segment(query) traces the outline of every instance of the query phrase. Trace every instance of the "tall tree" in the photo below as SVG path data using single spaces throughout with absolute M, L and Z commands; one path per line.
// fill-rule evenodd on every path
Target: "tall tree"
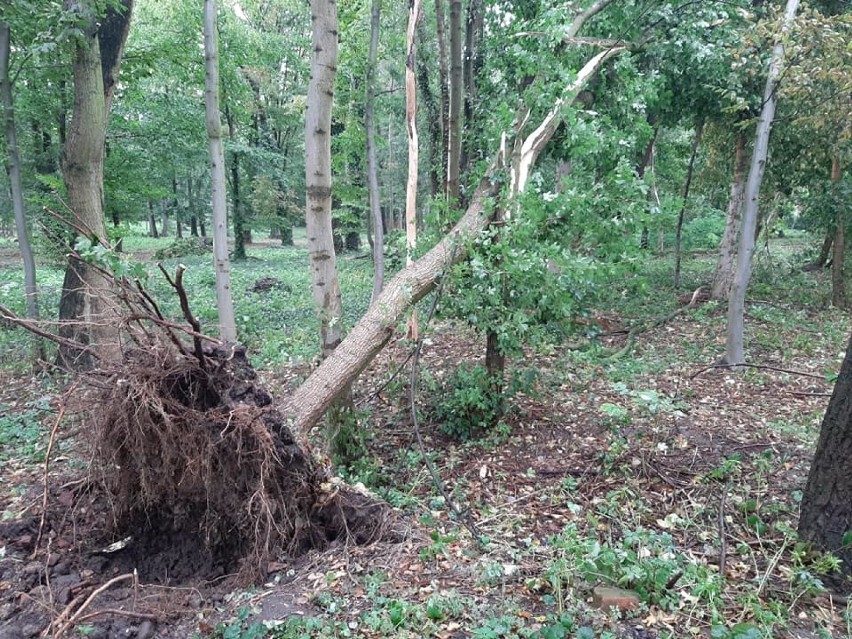
M 406 196 L 406 264 L 410 266 L 413 261 L 413 253 L 416 248 L 417 238 L 417 191 L 419 167 L 419 146 L 416 120 L 417 108 L 415 75 L 416 59 L 416 33 L 421 11 L 421 0 L 410 0 L 407 36 L 405 79 L 406 95 L 406 118 L 408 138 L 408 172 Z M 409 338 L 417 340 L 419 331 L 417 315 L 415 307 L 409 321 Z
M 378 179 L 378 164 L 376 150 L 375 97 L 375 82 L 380 24 L 381 0 L 371 0 L 370 40 L 366 72 L 366 96 L 364 109 L 368 181 L 368 198 L 373 231 L 373 255 L 374 275 L 371 301 L 375 301 L 381 292 L 384 282 L 384 227 L 381 209 Z
M 730 365 L 744 363 L 744 347 L 743 343 L 745 294 L 751 276 L 752 260 L 755 247 L 755 237 L 760 190 L 767 158 L 769 137 L 772 127 L 776 104 L 776 88 L 779 82 L 784 65 L 785 37 L 792 25 L 799 5 L 799 0 L 787 0 L 782 28 L 772 52 L 764 94 L 762 108 L 746 186 L 745 198 L 737 260 L 737 267 L 730 293 L 727 321 L 727 334 L 725 362 Z
M 216 291 L 220 336 L 223 341 L 231 343 L 236 342 L 237 337 L 230 283 L 230 266 L 227 239 L 227 210 L 225 168 L 222 129 L 219 106 L 219 66 L 216 0 L 205 0 L 204 5 L 205 94 L 206 117 L 211 168 L 213 219 L 212 217 L 214 261 L 216 280 Z
M 725 300 L 729 298 L 734 271 L 736 255 L 737 239 L 739 234 L 745 186 L 745 179 L 747 164 L 747 155 L 745 151 L 746 141 L 745 134 L 741 131 L 736 134 L 735 153 L 733 164 L 733 174 L 726 218 L 726 224 L 720 244 L 719 254 L 712 284 L 711 297 L 715 300 Z
M 673 284 L 676 289 L 680 286 L 681 264 L 681 243 L 683 224 L 689 195 L 694 172 L 695 163 L 704 128 L 704 121 L 699 121 L 696 125 L 688 164 L 681 205 L 676 226 L 675 239 L 675 264 Z
M 21 177 L 21 164 L 18 147 L 10 68 L 11 41 L 9 23 L 0 21 L 0 98 L 3 108 L 7 155 L 7 171 L 9 176 L 18 245 L 23 262 L 25 280 L 26 314 L 28 319 L 37 320 L 39 316 L 36 277 L 36 269 L 25 212 L 23 189 Z M 35 356 L 42 355 L 40 348 L 37 344 Z
M 449 91 L 448 124 L 447 197 L 454 205 L 458 205 L 460 194 L 460 168 L 462 137 L 461 133 L 462 125 L 463 85 L 462 36 L 462 0 L 450 0 L 449 39 L 450 46 L 449 51 L 450 64 Z
M 338 25 L 336 0 L 311 0 L 312 40 L 311 76 L 308 88 L 305 128 L 306 224 L 311 267 L 313 299 L 320 317 L 321 357 L 327 358 L 342 340 L 342 304 L 333 238 L 332 213 L 331 136 L 332 111 L 338 52 Z
M 124 0 L 117 4 L 111 4 L 103 16 L 97 13 L 98 4 L 87 0 L 66 0 L 64 8 L 78 19 L 81 31 L 75 40 L 73 58 L 74 99 L 73 113 L 62 158 L 62 169 L 75 228 L 97 244 L 105 244 L 107 238 L 104 215 L 104 160 L 107 119 L 117 80 L 122 53 L 129 29 L 133 0 Z M 85 368 L 93 365 L 94 357 L 111 358 L 119 356 L 119 346 L 116 342 L 114 328 L 109 321 L 108 280 L 92 265 L 72 257 L 66 269 L 59 312 L 60 320 L 64 322 L 59 332 L 81 347 L 60 346 L 59 359 L 64 365 L 75 368 Z

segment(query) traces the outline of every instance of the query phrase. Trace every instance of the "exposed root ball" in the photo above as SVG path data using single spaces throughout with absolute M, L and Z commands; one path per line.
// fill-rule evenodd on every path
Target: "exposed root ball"
M 330 491 L 324 470 L 298 445 L 267 392 L 257 385 L 257 377 L 242 349 L 216 349 L 205 354 L 205 362 L 164 349 L 130 351 L 99 407 L 95 433 L 95 471 L 100 473 L 112 504 L 117 535 L 133 535 L 134 556 L 162 545 L 162 539 L 191 536 L 213 564 L 239 569 L 245 578 L 263 576 L 267 561 L 283 551 L 293 555 L 343 537 L 363 544 L 381 535 L 388 512 L 381 504 L 357 494 Z

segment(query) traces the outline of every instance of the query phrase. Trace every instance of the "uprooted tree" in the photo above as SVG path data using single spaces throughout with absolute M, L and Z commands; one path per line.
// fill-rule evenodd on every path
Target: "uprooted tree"
M 350 333 L 297 390 L 276 408 L 271 396 L 260 386 L 243 350 L 205 336 L 190 309 L 180 269 L 173 276 L 162 270 L 179 298 L 186 324 L 168 320 L 146 288 L 103 256 L 105 247 L 97 242 L 88 256 L 75 253 L 71 256 L 111 283 L 98 291 L 115 314 L 123 358 L 100 357 L 97 343 L 79 343 L 66 336 L 50 336 L 32 321 L 17 319 L 0 306 L 0 314 L 95 360 L 93 392 L 99 394 L 95 417 L 93 470 L 111 499 L 118 535 L 133 531 L 137 548 L 148 538 L 153 542 L 171 530 L 201 535 L 205 551 L 241 566 L 245 575 L 261 576 L 266 561 L 281 551 L 296 552 L 347 536 L 360 543 L 380 537 L 391 520 L 388 509 L 373 499 L 336 483 L 299 440 L 389 341 L 403 312 L 430 292 L 448 268 L 465 257 L 470 241 L 488 227 L 498 206 L 505 211 L 524 190 L 532 168 L 561 123 L 563 113 L 598 70 L 625 47 L 614 45 L 589 58 L 536 128 L 529 126 L 531 108 L 521 107 L 516 117 L 513 145 L 507 135 L 459 221 L 438 244 L 392 279 Z M 608 4 L 610 0 L 601 0 L 576 18 L 574 30 Z M 501 184 L 510 185 L 508 192 L 501 193 Z

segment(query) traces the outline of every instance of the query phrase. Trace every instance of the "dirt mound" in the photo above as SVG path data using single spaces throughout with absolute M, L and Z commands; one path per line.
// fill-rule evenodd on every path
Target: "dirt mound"
M 238 570 L 246 577 L 263 577 L 267 562 L 284 551 L 292 556 L 341 538 L 364 544 L 378 537 L 385 528 L 388 509 L 371 498 L 333 486 L 325 472 L 296 441 L 268 393 L 260 386 L 243 348 L 205 348 L 204 359 L 181 355 L 173 349 L 130 351 L 120 374 L 100 398 L 97 424 L 93 432 L 95 455 L 92 468 L 110 504 L 115 538 L 131 538 L 116 557 L 139 569 L 141 577 L 155 581 L 224 574 Z

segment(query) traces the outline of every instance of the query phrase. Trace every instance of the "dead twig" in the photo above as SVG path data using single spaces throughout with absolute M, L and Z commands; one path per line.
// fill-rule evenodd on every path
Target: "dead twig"
M 50 636 L 52 628 L 58 628 L 52 632 L 53 639 L 59 639 L 79 622 L 83 613 L 97 596 L 114 585 L 123 581 L 132 580 L 136 578 L 135 570 L 134 573 L 127 573 L 116 577 L 108 581 L 93 591 L 72 615 L 71 611 L 75 603 L 78 601 L 79 597 L 70 603 L 62 612 L 53 623 L 48 626 L 43 633 L 43 636 Z M 59 622 L 66 617 L 67 621 L 59 625 Z
M 740 367 L 774 371 L 806 377 L 825 381 L 825 376 L 806 372 L 767 365 L 744 363 L 730 364 L 723 362 L 720 362 L 707 366 L 692 374 L 689 378 L 691 380 L 710 370 L 717 369 L 732 369 Z
M 78 384 L 74 383 L 66 392 L 63 396 L 60 405 L 57 417 L 51 429 L 44 461 L 43 474 L 43 482 L 42 511 L 36 540 L 31 558 L 36 556 L 43 534 L 47 513 L 49 481 L 49 471 L 51 455 L 58 429 L 64 417 L 67 406 L 67 399 L 75 390 Z
M 150 613 L 127 611 L 126 610 L 110 608 L 111 609 L 104 609 L 92 612 L 77 619 L 77 623 L 82 623 L 98 616 L 109 615 L 123 616 L 128 618 L 152 621 L 159 621 L 159 617 L 157 615 Z
M 183 277 L 186 267 L 182 264 L 178 265 L 174 279 L 172 279 L 162 263 L 158 263 L 158 267 L 163 274 L 170 285 L 174 288 L 178 295 L 182 311 L 186 320 L 191 325 L 194 332 L 193 339 L 195 354 L 202 369 L 207 369 L 200 338 L 201 330 L 200 323 L 191 311 L 186 291 L 183 285 Z

